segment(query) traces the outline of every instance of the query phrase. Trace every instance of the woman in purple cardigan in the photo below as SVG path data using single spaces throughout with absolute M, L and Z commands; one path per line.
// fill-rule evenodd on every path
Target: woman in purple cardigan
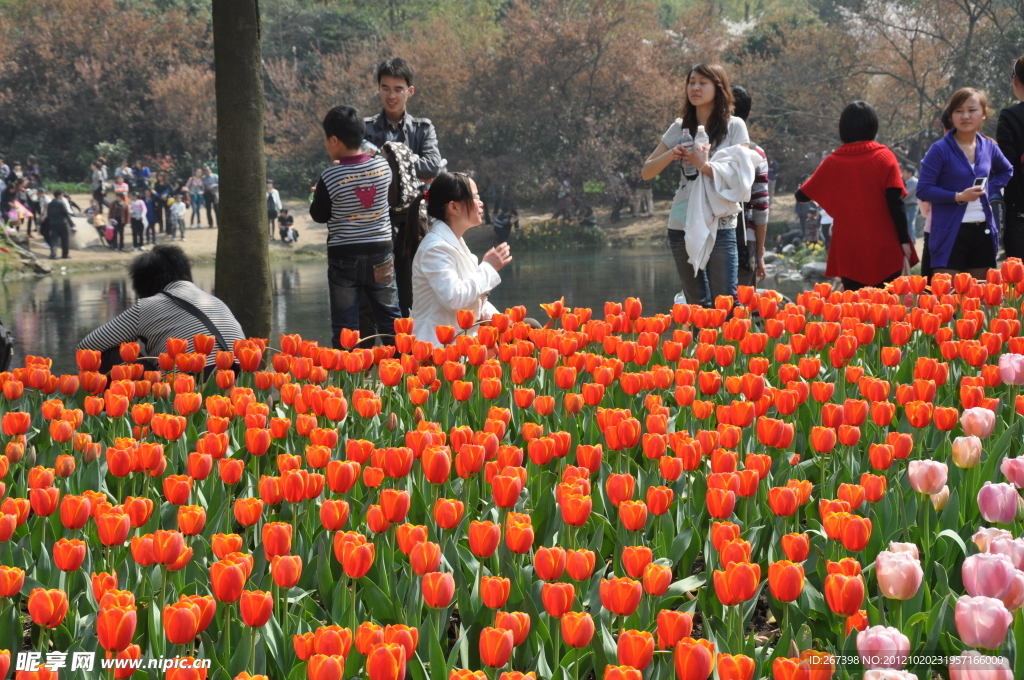
M 1000 196 L 1000 192 L 1012 175 L 1012 167 L 993 140 L 979 133 L 987 114 L 988 100 L 983 92 L 970 88 L 962 88 L 955 93 L 946 108 L 955 128 L 931 146 L 921 163 L 917 194 L 919 198 L 933 204 L 929 245 L 932 266 L 936 273 L 956 273 L 965 271 L 982 281 L 988 269 L 995 267 L 998 248 L 998 232 L 989 201 Z

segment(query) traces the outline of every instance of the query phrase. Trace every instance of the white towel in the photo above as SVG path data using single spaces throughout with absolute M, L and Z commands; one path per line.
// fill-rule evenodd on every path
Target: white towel
M 742 209 L 742 203 L 749 200 L 757 165 L 761 158 L 755 151 L 741 145 L 735 145 L 718 150 L 709 162 L 714 176 L 709 177 L 701 173 L 695 181 L 689 196 L 685 226 L 685 239 L 688 261 L 694 268 L 696 273 L 705 268 L 715 244 L 720 219 L 739 213 Z

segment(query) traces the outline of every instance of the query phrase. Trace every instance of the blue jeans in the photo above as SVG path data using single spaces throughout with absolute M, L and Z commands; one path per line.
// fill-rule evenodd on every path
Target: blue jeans
M 328 257 L 329 298 L 331 314 L 332 346 L 341 350 L 340 337 L 342 329 L 360 330 L 359 311 L 360 291 L 365 292 L 375 319 L 377 332 L 386 335 L 394 335 L 394 321 L 400 317 L 397 286 L 395 281 L 393 252 L 349 255 L 337 258 Z M 385 344 L 390 344 L 389 339 L 385 339 Z
M 905 206 L 906 214 L 908 225 L 908 232 L 912 243 L 916 240 L 915 224 L 918 211 L 918 204 L 916 203 Z
M 669 242 L 676 265 L 688 303 L 701 305 L 705 307 L 713 307 L 715 299 L 721 295 L 731 296 L 735 299 L 738 282 L 738 252 L 736 239 L 735 218 L 731 228 L 717 230 L 716 241 L 705 269 L 695 275 L 693 267 L 687 260 L 684 230 L 668 229 Z

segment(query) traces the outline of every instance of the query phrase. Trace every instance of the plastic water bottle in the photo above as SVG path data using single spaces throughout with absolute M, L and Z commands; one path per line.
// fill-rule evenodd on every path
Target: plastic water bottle
M 693 138 L 688 129 L 683 128 L 682 134 L 677 145 L 682 147 L 689 152 L 693 150 Z M 681 161 L 683 174 L 687 179 L 692 180 L 697 177 L 698 172 L 695 166 L 687 160 Z M 676 123 L 682 127 L 682 119 L 677 118 Z
M 710 147 L 710 141 L 703 125 L 699 125 L 694 139 L 694 143 L 701 148 L 708 151 Z

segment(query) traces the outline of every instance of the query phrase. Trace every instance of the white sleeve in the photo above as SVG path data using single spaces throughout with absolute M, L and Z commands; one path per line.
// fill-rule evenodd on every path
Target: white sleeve
M 673 148 L 677 146 L 682 133 L 682 128 L 677 119 L 669 128 L 668 128 L 661 138 L 661 142 L 664 143 L 667 148 Z
M 469 307 L 482 295 L 490 291 L 500 283 L 500 276 L 489 263 L 484 263 L 478 266 L 477 271 L 465 277 L 460 277 L 456 268 L 457 253 L 452 252 L 451 247 L 445 244 L 437 244 L 428 247 L 420 259 L 420 269 L 441 302 L 448 308 L 455 311 Z

